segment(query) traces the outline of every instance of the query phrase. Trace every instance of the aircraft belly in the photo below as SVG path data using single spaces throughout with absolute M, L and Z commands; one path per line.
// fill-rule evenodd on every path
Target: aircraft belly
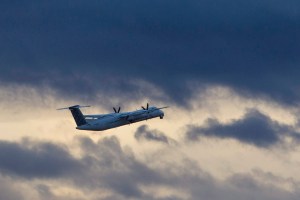
M 97 124 L 95 127 L 95 129 L 99 130 L 100 131 L 109 129 L 114 128 L 125 125 L 129 124 L 130 123 L 126 120 L 110 120 L 108 121 L 102 122 Z
M 107 125 L 108 129 L 111 128 L 113 128 L 121 126 L 128 124 L 128 122 L 124 120 L 118 120 L 120 121 L 116 121 L 111 123 Z
M 146 116 L 141 116 L 137 118 L 132 120 L 132 123 L 138 122 L 150 119 L 157 117 L 159 116 L 153 115 L 144 115 Z

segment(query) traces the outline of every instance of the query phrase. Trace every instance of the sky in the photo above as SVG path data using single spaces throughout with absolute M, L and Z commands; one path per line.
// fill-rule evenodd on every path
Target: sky
M 80 0 L 26 1 L 2 0 L 0 8 L 0 164 L 0 199 L 19 200 L 111 200 L 139 199 L 152 200 L 226 200 L 254 199 L 269 200 L 295 200 L 300 198 L 300 177 L 299 173 L 300 155 L 300 121 L 299 117 L 300 89 L 300 60 L 298 56 L 300 49 L 300 2 L 295 0 L 284 1 L 278 0 L 227 1 L 221 0 L 151 0 L 94 0 L 86 1 Z M 79 104 L 93 107 L 81 109 L 85 114 L 111 113 L 113 107 L 121 106 L 121 112 L 138 109 L 148 103 L 155 106 L 168 106 L 163 120 L 155 119 L 101 132 L 80 131 L 75 129 L 75 123 L 69 111 L 57 111 L 56 108 Z

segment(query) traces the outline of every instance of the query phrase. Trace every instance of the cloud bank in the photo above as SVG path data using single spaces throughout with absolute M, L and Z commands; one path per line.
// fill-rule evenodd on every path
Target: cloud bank
M 118 0 L 90 1 L 75 0 L 71 2 L 52 1 L 48 2 L 22 1 L 18 3 L 6 1 L 1 7 L 1 29 L 0 33 L 1 53 L 0 60 L 2 72 L 0 78 L 2 84 L 28 84 L 39 88 L 50 87 L 66 98 L 87 99 L 91 101 L 99 102 L 98 94 L 126 99 L 137 99 L 150 98 L 158 100 L 169 101 L 184 105 L 194 93 L 194 87 L 205 87 L 209 85 L 220 85 L 230 87 L 242 94 L 257 98 L 268 98 L 287 105 L 296 105 L 299 101 L 299 60 L 298 56 L 300 36 L 299 13 L 300 4 L 297 0 L 284 3 L 270 0 L 243 2 L 217 0 L 213 2 L 205 0 L 169 1 L 138 1 L 132 0 L 124 2 Z M 164 95 L 157 96 L 153 91 L 146 91 L 141 81 L 160 89 Z
M 193 161 L 183 157 L 181 165 L 171 165 L 167 162 L 161 160 L 159 165 L 154 165 L 137 159 L 132 151 L 128 147 L 122 148 L 118 139 L 115 137 L 106 138 L 95 142 L 88 138 L 84 137 L 77 137 L 76 142 L 81 152 L 81 156 L 74 157 L 69 150 L 58 144 L 50 144 L 47 142 L 29 141 L 31 142 L 9 142 L 1 141 L 0 145 L 0 149 L 6 153 L 1 156 L 0 177 L 4 182 L 1 181 L 1 188 L 9 187 L 7 191 L 0 194 L 0 198 L 13 199 L 18 193 L 9 192 L 14 190 L 13 184 L 4 186 L 5 181 L 10 181 L 16 184 L 26 183 L 36 194 L 49 199 L 60 199 L 64 195 L 54 192 L 55 188 L 50 181 L 56 181 L 56 185 L 74 190 L 87 199 L 99 199 L 98 194 L 102 193 L 101 199 L 157 199 L 161 200 L 172 199 L 209 199 L 214 200 L 223 199 L 227 200 L 244 199 L 295 199 L 299 198 L 299 194 L 297 193 L 298 185 L 292 193 L 285 190 L 268 181 L 277 176 L 268 174 L 262 179 L 257 178 L 259 174 L 254 172 L 247 174 L 236 173 L 225 180 L 221 181 L 217 179 L 207 172 L 203 170 Z M 11 166 L 8 168 L 6 164 L 8 159 L 13 160 L 14 165 L 18 165 L 21 167 Z M 70 199 L 77 199 L 72 197 L 72 193 L 70 193 Z M 24 193 L 26 194 L 26 188 L 22 188 Z M 70 163 L 63 165 L 59 162 Z M 10 155 L 19 155 L 14 158 Z M 160 159 L 158 156 L 151 159 Z M 30 183 L 31 178 L 36 180 Z M 24 199 L 28 199 L 25 194 Z M 292 179 L 287 181 L 291 183 Z M 43 163 L 46 158 L 46 163 Z
M 191 141 L 199 139 L 199 137 L 204 136 L 220 138 L 232 138 L 244 143 L 246 143 L 260 147 L 267 148 L 273 145 L 283 142 L 284 138 L 289 137 L 296 141 L 294 142 L 299 142 L 299 134 L 295 129 L 295 127 L 284 125 L 272 120 L 270 117 L 254 109 L 251 109 L 245 114 L 243 118 L 235 120 L 228 124 L 221 124 L 218 120 L 214 119 L 207 119 L 205 127 L 190 126 L 188 131 L 186 135 L 186 138 Z

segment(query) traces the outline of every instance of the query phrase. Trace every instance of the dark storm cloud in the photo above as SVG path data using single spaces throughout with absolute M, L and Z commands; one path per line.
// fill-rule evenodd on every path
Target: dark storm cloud
M 109 189 L 116 193 L 126 197 L 134 197 L 139 198 L 143 196 L 143 192 L 140 190 L 139 185 L 150 184 L 161 181 L 160 174 L 152 170 L 142 163 L 136 160 L 133 154 L 129 152 L 123 151 L 117 138 L 114 137 L 110 138 L 106 138 L 96 143 L 87 138 L 78 138 L 83 155 L 81 158 L 74 158 L 68 150 L 63 148 L 59 145 L 43 142 L 24 142 L 20 143 L 0 141 L 0 173 L 14 177 L 19 177 L 27 179 L 52 179 L 71 180 L 79 187 L 91 190 L 95 190 L 99 188 Z M 44 187 L 37 187 L 38 192 L 47 192 Z
M 175 140 L 168 137 L 163 133 L 157 130 L 150 130 L 148 126 L 146 125 L 141 125 L 136 131 L 134 137 L 139 141 L 143 140 L 152 141 L 160 142 L 168 144 L 176 144 L 176 142 Z
M 288 126 L 279 124 L 278 122 L 274 121 L 269 117 L 263 114 L 257 110 L 249 110 L 242 119 L 234 120 L 228 124 L 224 124 L 220 123 L 217 119 L 207 119 L 205 127 L 200 127 L 190 126 L 186 136 L 190 140 L 196 140 L 203 136 L 215 137 L 220 138 L 231 138 L 236 139 L 242 142 L 247 143 L 261 147 L 269 147 L 273 145 L 281 142 L 283 138 L 287 136 L 292 138 L 298 142 L 299 140 L 299 134 L 295 131 L 293 127 Z
M 299 61 L 298 54 L 300 46 L 300 2 L 292 0 L 287 2 L 266 0 L 243 1 L 201 0 L 174 1 L 168 0 L 138 1 L 134 0 L 124 1 L 117 0 L 87 1 L 74 0 L 70 1 L 3 1 L 0 10 L 0 41 L 1 45 L 0 54 L 1 72 L 0 79 L 3 84 L 14 83 L 53 87 L 69 98 L 90 99 L 100 92 L 110 96 L 122 96 L 122 98 L 142 98 L 155 96 L 130 80 L 141 79 L 160 87 L 172 101 L 183 103 L 192 93 L 186 85 L 191 81 L 202 85 L 217 84 L 229 86 L 244 94 L 257 96 L 267 96 L 284 103 L 299 103 Z
M 61 147 L 55 144 L 47 143 L 33 143 L 29 142 L 19 143 L 3 141 L 0 141 L 0 171 L 5 174 L 10 174 L 28 178 L 51 178 L 60 176 L 63 174 L 70 172 L 74 169 L 79 168 L 79 166 L 75 159 L 70 155 L 68 150 Z

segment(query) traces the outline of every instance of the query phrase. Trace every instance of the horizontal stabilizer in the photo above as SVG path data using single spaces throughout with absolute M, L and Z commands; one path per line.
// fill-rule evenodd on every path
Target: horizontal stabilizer
M 77 125 L 77 126 L 81 126 L 87 124 L 87 123 L 84 116 L 80 110 L 80 108 L 87 107 L 92 107 L 88 105 L 85 106 L 75 105 L 73 106 L 62 108 L 56 109 L 59 110 L 63 110 L 68 109 L 70 110 Z
M 88 107 L 92 107 L 89 105 L 85 105 L 83 106 L 79 105 L 75 105 L 73 106 L 62 108 L 56 109 L 58 110 L 70 109 L 68 110 L 78 108 Z
M 157 110 L 166 109 L 164 108 L 169 108 L 169 106 L 167 106 L 163 107 L 157 108 Z

